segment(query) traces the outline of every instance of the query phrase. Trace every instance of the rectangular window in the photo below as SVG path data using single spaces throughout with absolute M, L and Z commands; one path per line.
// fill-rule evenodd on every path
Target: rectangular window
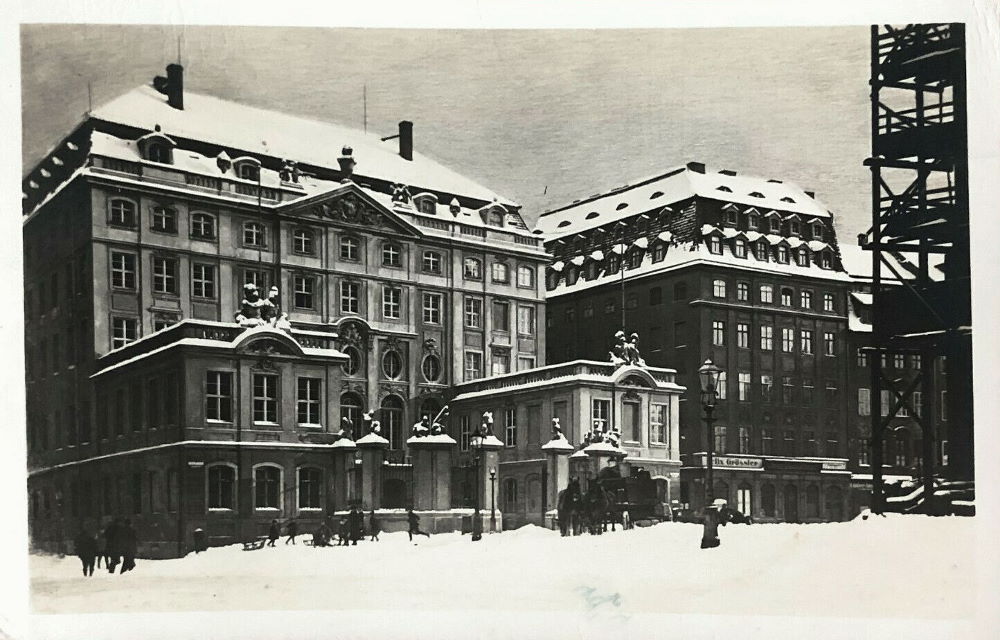
M 814 353 L 813 336 L 813 331 L 804 329 L 800 331 L 801 352 L 804 354 L 810 355 Z
M 491 374 L 495 376 L 504 375 L 510 372 L 510 355 L 509 351 L 495 351 L 492 355 L 491 370 Z
M 233 376 L 232 372 L 208 371 L 206 375 L 206 419 L 211 421 L 232 422 L 232 388 Z
M 669 409 L 669 405 L 652 403 L 650 407 L 650 440 L 652 443 L 669 445 L 668 439 Z
M 760 330 L 760 349 L 762 350 L 769 351 L 773 349 L 773 327 L 770 325 L 761 325 Z
M 859 441 L 859 464 L 862 466 L 868 466 L 870 463 L 870 439 L 863 439 Z
M 464 303 L 465 326 L 468 328 L 478 329 L 482 328 L 482 310 L 483 302 L 480 298 L 466 297 Z
M 717 236 L 712 236 L 709 240 L 709 249 L 710 253 L 721 255 L 722 253 L 722 247 L 720 238 Z
M 685 347 L 687 343 L 687 339 L 686 322 L 674 322 L 674 344 L 675 348 Z
M 516 409 L 509 408 L 504 410 L 504 422 L 505 446 L 510 447 L 517 447 L 517 441 Z
M 795 338 L 795 332 L 794 328 L 782 328 L 782 351 L 786 353 L 790 353 L 794 352 Z
M 739 401 L 749 401 L 750 397 L 751 374 L 747 372 L 738 372 L 738 397 Z
M 726 454 L 726 427 L 724 426 L 715 425 L 713 428 L 713 438 L 714 452 L 717 454 Z
M 360 284 L 355 282 L 348 282 L 342 281 L 340 285 L 340 307 L 342 313 L 360 313 Z
M 760 285 L 760 302 L 765 303 L 773 303 L 773 285 Z
M 353 237 L 341 237 L 339 245 L 339 254 L 341 260 L 355 262 L 359 261 L 360 249 L 360 245 L 359 240 Z
M 293 277 L 294 303 L 295 307 L 301 309 L 315 309 L 315 278 L 307 276 L 297 275 Z
M 714 345 L 719 346 L 725 346 L 725 321 L 712 321 L 712 340 Z
M 482 264 L 480 260 L 470 257 L 466 257 L 463 262 L 463 278 L 470 280 L 482 280 Z
M 172 258 L 158 257 L 153 256 L 153 290 L 155 293 L 177 295 L 177 260 Z
M 136 259 L 134 254 L 117 252 L 111 252 L 111 282 L 112 288 L 134 290 L 136 286 Z
M 911 365 L 913 369 L 919 371 L 922 365 L 921 355 L 917 354 L 911 355 Z
M 496 283 L 509 283 L 509 267 L 506 263 L 500 262 L 493 262 L 491 268 L 492 274 L 492 281 Z
M 763 455 L 775 455 L 773 443 L 774 439 L 773 430 L 769 429 L 761 429 L 761 451 Z
M 610 420 L 610 415 L 611 401 L 603 399 L 593 399 L 592 404 L 592 426 L 594 430 L 601 432 L 605 432 L 610 430 L 612 426 Z
M 814 401 L 814 384 L 812 378 L 804 378 L 802 385 L 802 398 L 801 400 L 804 405 L 811 405 Z
M 737 282 L 737 300 L 741 302 L 745 302 L 749 301 L 749 284 L 745 282 Z
M 835 380 L 826 380 L 826 401 L 828 406 L 832 406 L 837 402 L 838 392 L 837 385 Z
M 492 301 L 492 317 L 493 325 L 492 329 L 495 331 L 510 332 L 509 303 L 505 301 L 497 300 Z
M 792 430 L 785 430 L 784 433 L 783 453 L 787 456 L 794 456 L 797 454 L 795 432 Z
M 893 367 L 896 369 L 905 369 L 905 355 L 897 353 L 893 355 Z
M 383 245 L 382 252 L 382 264 L 385 266 L 397 268 L 402 266 L 402 253 L 399 246 L 391 243 L 387 243 Z
M 518 316 L 517 320 L 518 324 L 518 335 L 526 337 L 533 337 L 536 331 L 535 308 L 531 306 L 519 305 L 517 310 Z
M 383 295 L 382 314 L 384 319 L 400 319 L 401 315 L 401 303 L 402 291 L 400 288 L 385 286 L 383 289 Z
M 301 510 L 307 510 L 322 509 L 322 504 L 321 500 L 322 492 L 322 471 L 317 468 L 311 468 L 307 467 L 298 469 L 298 508 Z
M 534 277 L 536 273 L 532 267 L 525 265 L 519 265 L 517 272 L 517 286 L 523 288 L 533 288 L 535 285 Z
M 136 318 L 130 318 L 116 317 L 112 319 L 112 348 L 118 348 L 136 340 L 138 331 L 137 330 L 138 324 Z
M 858 348 L 856 355 L 856 365 L 859 367 L 868 367 L 869 365 L 868 353 L 861 348 Z
M 803 431 L 803 448 L 802 455 L 813 456 L 817 455 L 817 444 L 815 438 L 815 432 L 810 430 Z
M 826 356 L 835 356 L 836 354 L 835 334 L 831 332 L 824 332 L 824 352 Z
M 432 251 L 424 251 L 422 259 L 422 268 L 425 273 L 437 274 L 441 274 L 441 256 L 439 253 Z
M 482 378 L 483 370 L 483 353 L 476 351 L 465 351 L 465 380 L 468 381 Z
M 517 360 L 517 367 L 518 371 L 524 371 L 535 367 L 535 358 L 531 356 L 519 356 Z
M 760 376 L 760 382 L 761 400 L 765 402 L 769 402 L 772 400 L 773 384 L 773 376 L 771 375 L 765 374 Z
M 912 394 L 912 402 L 914 414 L 917 418 L 922 417 L 922 392 L 918 391 L 914 391 Z
M 890 391 L 883 389 L 880 393 L 880 408 L 881 416 L 884 417 L 888 416 L 891 406 L 891 398 Z
M 940 421 L 947 421 L 947 390 L 940 391 Z
M 715 279 L 713 282 L 713 296 L 717 298 L 726 298 L 726 284 L 725 280 L 719 279 Z
M 243 227 L 243 244 L 249 247 L 262 248 L 266 247 L 264 226 L 260 223 L 256 222 L 244 222 Z
M 431 324 L 441 324 L 441 314 L 442 298 L 441 294 L 424 292 L 422 296 L 422 319 L 424 323 Z
M 243 271 L 243 284 L 253 284 L 260 292 L 264 292 L 268 290 L 268 281 L 267 272 L 260 270 L 250 270 L 248 269 Z
M 831 293 L 823 293 L 823 310 L 829 312 L 834 312 L 835 310 L 834 295 Z
M 749 348 L 750 334 L 749 323 L 737 323 L 737 347 L 742 348 Z
M 800 307 L 804 309 L 812 309 L 812 291 L 806 290 L 802 290 L 800 293 Z
M 781 306 L 792 306 L 793 298 L 793 290 L 786 288 L 782 288 L 780 293 L 781 297 Z
M 216 297 L 216 273 L 214 265 L 201 264 L 195 263 L 192 267 L 192 296 L 200 298 L 213 299 Z
M 268 374 L 253 374 L 253 423 L 277 424 L 277 386 L 278 380 L 277 376 Z
M 871 416 L 871 391 L 867 388 L 858 388 L 858 414 L 861 416 Z
M 304 255 L 313 255 L 314 252 L 313 233 L 310 229 L 295 229 L 293 232 L 293 252 Z
M 469 415 L 463 415 L 460 419 L 460 451 L 468 451 L 470 446 L 471 432 L 471 423 Z
M 297 379 L 297 420 L 299 424 L 320 425 L 320 405 L 321 401 L 320 388 L 321 379 L 315 378 L 301 377 Z
M 794 388 L 792 378 L 791 376 L 782 376 L 782 403 L 788 405 L 792 404 L 794 401 Z
M 840 453 L 839 444 L 838 432 L 830 431 L 826 435 L 826 448 L 825 455 L 829 457 L 838 457 Z
M 747 427 L 739 427 L 738 438 L 738 453 L 743 454 L 750 454 L 750 442 L 751 438 L 750 429 Z
M 727 371 L 720 371 L 719 373 L 717 391 L 717 400 L 723 400 L 727 399 Z

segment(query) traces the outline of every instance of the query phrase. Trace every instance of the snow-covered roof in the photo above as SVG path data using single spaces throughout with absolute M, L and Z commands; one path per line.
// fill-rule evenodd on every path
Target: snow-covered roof
M 141 86 L 95 109 L 91 114 L 95 119 L 151 130 L 158 124 L 164 133 L 174 138 L 189 138 L 254 153 L 335 169 L 339 167 L 337 160 L 344 146 L 352 146 L 357 164 L 356 173 L 427 190 L 431 189 L 490 202 L 496 199 L 507 205 L 518 206 L 514 202 L 415 151 L 411 162 L 399 156 L 397 141 L 382 142 L 377 134 L 363 132 L 336 124 L 250 106 L 188 91 L 184 92 L 184 110 L 168 106 L 166 97 L 150 86 Z
M 708 170 L 700 171 L 694 162 L 659 175 L 641 180 L 541 214 L 535 226 L 550 239 L 601 226 L 648 211 L 661 208 L 694 196 L 748 205 L 760 208 L 824 218 L 831 218 L 827 207 L 793 183 Z

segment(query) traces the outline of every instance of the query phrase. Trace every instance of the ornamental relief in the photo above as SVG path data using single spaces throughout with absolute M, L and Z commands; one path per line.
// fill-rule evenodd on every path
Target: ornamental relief
M 409 392 L 408 385 L 404 384 L 384 383 L 379 386 L 378 399 L 380 405 L 387 396 L 392 395 L 396 395 L 404 399 L 409 399 Z
M 367 390 L 365 385 L 361 383 L 348 381 L 343 381 L 341 385 L 341 392 L 344 393 L 350 392 L 358 395 L 364 399 L 367 395 Z
M 318 217 L 330 219 L 373 228 L 388 226 L 387 222 L 382 214 L 353 194 L 349 194 L 340 198 L 320 203 L 311 207 L 310 212 Z

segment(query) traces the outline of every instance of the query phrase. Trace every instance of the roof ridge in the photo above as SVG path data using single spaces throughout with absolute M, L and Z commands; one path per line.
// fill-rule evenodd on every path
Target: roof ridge
M 601 193 L 577 200 L 543 212 L 537 217 L 541 218 L 560 211 L 598 200 L 612 195 L 616 195 L 649 184 L 658 180 L 678 174 L 686 170 L 690 170 L 686 163 L 673 168 L 665 172 L 641 178 L 634 182 L 623 186 L 610 189 Z

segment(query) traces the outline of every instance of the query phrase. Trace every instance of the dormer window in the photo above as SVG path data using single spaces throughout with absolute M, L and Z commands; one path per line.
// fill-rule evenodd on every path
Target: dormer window
M 608 274 L 617 273 L 620 269 L 620 258 L 617 254 L 612 256 L 608 259 L 608 263 L 607 272 Z
M 654 247 L 653 254 L 653 262 L 658 262 L 662 261 L 665 257 L 666 247 L 664 243 L 659 243 Z
M 147 159 L 154 162 L 169 164 L 171 163 L 171 154 L 169 148 L 160 143 L 150 143 L 147 148 Z
M 160 132 L 160 128 L 158 124 L 152 133 L 145 135 L 137 140 L 137 145 L 143 158 L 149 161 L 166 164 L 172 164 L 172 152 L 176 144 L 172 139 Z
M 771 233 L 780 233 L 780 220 L 776 217 L 770 218 L 770 223 L 769 228 Z
M 808 254 L 805 249 L 799 249 L 796 253 L 796 261 L 799 266 L 805 267 L 809 266 Z
M 755 257 L 759 260 L 764 261 L 768 261 L 768 246 L 765 241 L 761 240 L 755 244 Z
M 432 215 L 436 215 L 436 208 L 437 200 L 436 196 L 430 193 L 420 193 L 413 197 L 413 199 L 418 211 L 423 214 Z
M 795 203 L 795 200 L 790 197 L 786 196 L 779 199 L 783 202 L 791 203 Z
M 745 240 L 738 238 L 734 242 L 734 252 L 737 258 L 747 258 L 747 249 Z
M 737 212 L 733 209 L 731 209 L 726 212 L 725 216 L 725 220 L 726 224 L 735 226 L 737 222 Z
M 718 236 L 712 236 L 709 240 L 709 251 L 714 254 L 721 255 L 722 251 L 721 241 Z
M 794 219 L 790 221 L 790 233 L 796 236 L 800 234 L 800 223 Z
M 748 194 L 751 197 L 760 198 L 764 198 L 764 195 L 759 192 L 755 191 Z
M 628 268 L 636 268 L 640 266 L 642 259 L 643 253 L 639 250 L 635 250 L 630 252 L 628 256 Z
M 759 227 L 759 215 L 755 213 L 751 213 L 748 217 L 748 226 L 750 230 L 757 230 Z
M 243 180 L 260 181 L 260 162 L 254 158 L 246 157 L 234 159 L 233 164 L 235 175 Z
M 815 240 L 823 240 L 823 224 L 818 222 L 813 224 L 812 229 L 812 235 Z
M 832 255 L 828 252 L 823 252 L 821 255 L 821 264 L 822 268 L 827 269 L 832 269 Z
M 720 185 L 715 189 L 721 192 L 732 193 L 732 189 L 727 186 L 723 185 Z
M 787 264 L 789 261 L 788 247 L 784 246 L 778 246 L 777 251 L 777 261 L 782 264 Z
M 502 211 L 496 210 L 491 210 L 488 215 L 487 222 L 488 226 L 503 227 L 504 223 L 504 216 Z

